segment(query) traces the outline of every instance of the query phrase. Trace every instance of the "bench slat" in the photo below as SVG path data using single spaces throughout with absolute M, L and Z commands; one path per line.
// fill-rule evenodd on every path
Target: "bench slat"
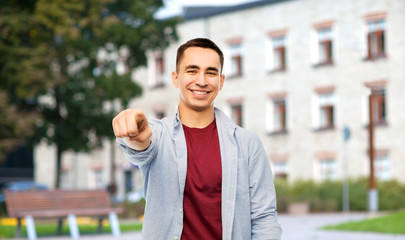
M 21 211 L 17 213 L 14 217 L 18 217 L 22 218 L 26 216 L 45 217 L 65 217 L 71 214 L 73 214 L 77 216 L 108 216 L 109 213 L 121 213 L 123 209 L 117 208 L 106 208 L 104 209 L 81 209 L 61 210 L 57 210 L 35 211 Z
M 105 190 L 39 190 L 37 191 L 24 191 L 16 192 L 6 191 L 5 193 L 7 210 L 10 217 L 22 217 L 25 213 L 30 212 L 32 216 L 50 217 L 54 216 L 58 217 L 65 216 L 72 213 L 78 215 L 104 215 L 108 214 L 108 209 L 112 212 L 118 213 L 122 212 L 122 209 L 115 209 L 111 208 L 110 200 L 108 194 Z

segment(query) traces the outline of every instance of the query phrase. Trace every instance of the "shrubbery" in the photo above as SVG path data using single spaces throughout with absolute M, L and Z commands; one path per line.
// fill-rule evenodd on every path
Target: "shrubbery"
M 302 180 L 291 183 L 281 180 L 276 180 L 275 182 L 277 194 L 277 200 L 278 212 L 282 213 L 287 211 L 289 203 L 304 202 L 309 203 L 311 212 L 331 212 L 342 211 L 343 200 L 342 199 L 342 181 L 328 181 L 319 183 L 309 180 Z M 405 208 L 405 184 L 394 180 L 392 181 L 381 181 L 377 183 L 379 200 L 379 211 L 396 210 L 401 208 Z M 352 180 L 349 181 L 350 209 L 352 211 L 367 211 L 368 183 L 368 179 L 364 178 Z

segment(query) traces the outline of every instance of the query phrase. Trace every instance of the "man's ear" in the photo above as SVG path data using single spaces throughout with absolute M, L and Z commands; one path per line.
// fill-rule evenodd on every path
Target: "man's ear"
M 178 88 L 179 87 L 178 82 L 178 76 L 177 72 L 173 71 L 172 74 L 172 81 L 175 87 Z
M 219 82 L 220 86 L 220 92 L 222 90 L 224 83 L 225 79 L 225 75 L 223 74 L 221 74 L 220 79 L 220 84 Z

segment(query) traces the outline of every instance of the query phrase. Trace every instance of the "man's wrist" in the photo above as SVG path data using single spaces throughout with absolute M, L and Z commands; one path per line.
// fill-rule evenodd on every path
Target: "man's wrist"
M 150 138 L 147 140 L 143 142 L 141 142 L 131 141 L 128 137 L 124 137 L 126 138 L 123 138 L 123 142 L 124 142 L 126 146 L 136 151 L 144 151 L 149 147 L 151 143 L 151 139 Z

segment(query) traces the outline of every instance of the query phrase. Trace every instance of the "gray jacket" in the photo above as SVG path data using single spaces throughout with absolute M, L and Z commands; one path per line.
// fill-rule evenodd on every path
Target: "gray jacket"
M 224 240 L 247 240 L 251 239 L 262 240 L 275 240 L 281 238 L 281 228 L 277 220 L 275 191 L 270 164 L 260 140 L 256 135 L 238 126 L 223 113 L 219 109 L 215 109 L 215 114 L 220 146 L 222 166 L 222 224 Z M 147 150 L 140 152 L 133 150 L 126 146 L 121 139 L 117 139 L 123 149 L 124 153 L 131 163 L 139 166 L 143 174 L 146 203 L 143 230 L 143 239 L 152 240 L 180 239 L 183 225 L 183 197 L 187 168 L 187 149 L 183 129 L 177 112 L 174 117 L 148 121 L 152 129 L 152 142 Z

